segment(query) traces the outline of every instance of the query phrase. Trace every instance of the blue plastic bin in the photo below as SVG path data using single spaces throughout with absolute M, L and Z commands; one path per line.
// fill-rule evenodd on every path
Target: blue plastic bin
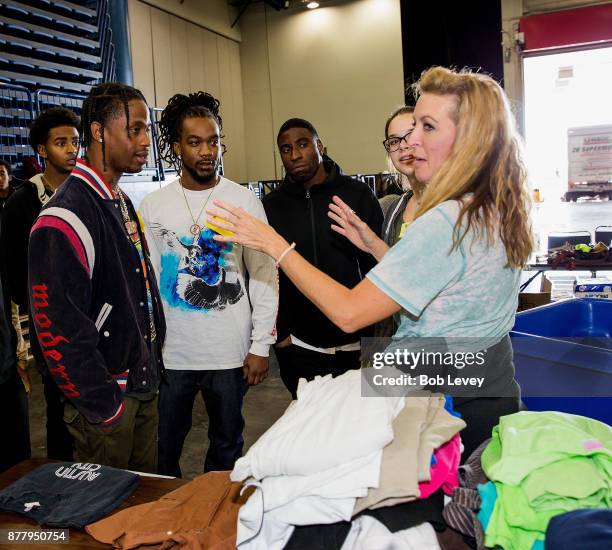
M 517 314 L 514 328 L 510 334 L 513 342 L 516 377 L 520 385 L 525 405 L 532 410 L 554 410 L 583 415 L 600 420 L 612 425 L 612 300 L 586 299 L 569 300 L 539 307 Z

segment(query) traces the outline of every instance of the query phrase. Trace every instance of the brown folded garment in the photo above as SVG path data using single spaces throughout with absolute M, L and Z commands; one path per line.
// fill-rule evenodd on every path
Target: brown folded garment
M 126 550 L 143 547 L 160 549 L 181 548 L 192 550 L 206 549 L 215 550 L 228 550 L 236 547 L 237 518 L 239 510 L 253 492 L 253 488 L 248 486 L 241 495 L 243 484 L 231 482 L 228 472 L 210 472 L 196 478 L 189 483 L 165 495 L 156 501 L 128 508 L 86 527 L 86 531 L 98 541 Z

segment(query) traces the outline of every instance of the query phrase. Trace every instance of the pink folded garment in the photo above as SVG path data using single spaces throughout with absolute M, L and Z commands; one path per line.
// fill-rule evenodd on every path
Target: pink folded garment
M 453 489 L 459 486 L 458 471 L 461 455 L 461 442 L 459 434 L 457 434 L 447 442 L 434 451 L 436 462 L 431 468 L 431 480 L 419 483 L 420 497 L 427 498 L 441 487 L 447 495 L 451 495 Z

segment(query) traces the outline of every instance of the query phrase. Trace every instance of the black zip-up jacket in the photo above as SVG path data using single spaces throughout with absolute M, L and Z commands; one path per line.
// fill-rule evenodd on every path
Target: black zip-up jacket
M 28 243 L 31 229 L 41 210 L 42 206 L 35 183 L 29 180 L 18 180 L 14 177 L 12 181 L 16 188 L 4 207 L 1 224 L 2 229 L 0 233 L 0 256 L 2 263 L 2 276 L 5 283 L 5 290 L 10 300 L 19 306 L 20 314 L 24 314 L 29 311 L 28 286 Z M 36 338 L 30 338 L 30 347 L 39 369 L 43 367 L 44 361 Z M 33 319 L 29 317 L 29 326 L 33 326 Z
M 326 181 L 307 190 L 287 176 L 279 188 L 264 197 L 263 202 L 268 220 L 272 227 L 289 242 L 295 242 L 297 250 L 304 258 L 338 282 L 349 288 L 356 286 L 377 261 L 369 254 L 362 252 L 347 239 L 331 229 L 332 221 L 328 216 L 329 205 L 336 194 L 348 204 L 364 222 L 380 236 L 383 215 L 378 202 L 373 193 L 367 185 L 343 174 L 339 166 L 331 159 L 324 157 L 324 165 L 327 175 Z M 347 334 L 335 325 L 280 271 L 279 285 L 280 293 L 279 313 L 277 323 L 277 342 L 281 341 L 291 334 L 310 345 L 325 348 L 339 346 L 357 341 L 361 337 L 372 332 L 367 328 L 355 334 Z
M 19 305 L 19 314 L 29 313 L 30 307 L 30 302 L 28 298 L 28 243 L 30 239 L 30 232 L 40 212 L 42 205 L 36 184 L 30 180 L 20 180 L 13 178 L 12 182 L 15 186 L 15 191 L 5 205 L 2 215 L 2 231 L 0 235 L 0 257 L 2 261 L 2 276 L 6 282 L 7 298 Z M 45 362 L 36 338 L 30 338 L 30 349 L 36 361 L 36 366 L 41 370 L 44 366 Z M 28 319 L 29 326 L 35 326 L 31 314 Z
M 0 239 L 0 253 L 5 273 L 5 287 L 11 300 L 19 306 L 22 313 L 26 313 L 28 306 L 27 277 L 28 268 L 27 263 L 29 237 L 31 228 L 39 214 L 42 207 L 35 184 L 30 181 L 17 180 L 13 177 L 13 182 L 18 182 L 18 186 L 5 205 L 2 217 L 2 229 Z
M 146 395 L 156 391 L 163 368 L 161 349 L 165 335 L 165 323 L 159 293 L 142 230 L 138 225 L 140 240 L 144 248 L 144 265 L 137 250 L 127 234 L 120 206 L 120 202 L 95 170 L 79 160 L 72 174 L 42 210 L 32 229 L 29 248 L 29 280 L 30 306 L 39 343 L 51 374 L 67 399 L 92 423 L 113 424 L 119 420 L 124 406 L 123 394 Z M 143 268 L 146 268 L 153 304 L 153 316 L 157 334 L 154 353 L 156 366 L 152 365 L 150 343 L 150 319 Z M 137 219 L 132 203 L 125 197 L 131 219 Z

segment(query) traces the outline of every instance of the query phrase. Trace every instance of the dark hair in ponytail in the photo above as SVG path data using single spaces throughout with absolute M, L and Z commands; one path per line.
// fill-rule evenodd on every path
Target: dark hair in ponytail
M 222 130 L 222 120 L 219 114 L 220 102 L 210 94 L 200 91 L 189 95 L 177 94 L 171 98 L 162 113 L 158 125 L 158 148 L 161 158 L 178 171 L 181 169 L 181 163 L 173 148 L 173 144 L 179 141 L 184 120 L 188 118 L 212 118 Z
M 406 114 L 414 114 L 414 107 L 405 105 L 398 108 L 390 115 L 385 124 L 385 139 L 389 138 L 388 131 L 389 127 L 392 121 L 398 116 Z

